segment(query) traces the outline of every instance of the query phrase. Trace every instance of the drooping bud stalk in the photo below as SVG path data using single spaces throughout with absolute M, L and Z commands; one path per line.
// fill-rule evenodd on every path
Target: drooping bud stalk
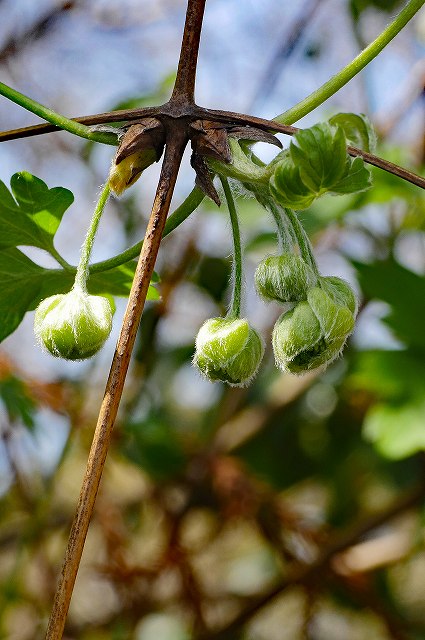
M 313 270 L 306 264 L 300 256 L 292 253 L 285 253 L 278 256 L 269 256 L 262 260 L 258 266 L 255 273 L 255 284 L 257 292 L 263 299 L 267 300 L 276 301 L 281 303 L 301 301 L 307 299 L 307 291 L 317 285 L 317 277 Z
M 234 250 L 233 271 L 233 294 L 228 316 L 224 318 L 213 318 L 206 321 L 199 331 L 196 340 L 196 348 L 193 363 L 207 379 L 212 381 L 219 380 L 234 386 L 246 386 L 256 374 L 264 353 L 264 347 L 261 339 L 257 332 L 250 326 L 247 319 L 240 319 L 242 286 L 242 255 L 239 225 L 236 209 L 232 194 L 226 178 L 220 177 L 228 206 L 232 228 Z
M 109 335 L 112 327 L 112 319 L 115 308 L 108 297 L 90 295 L 87 290 L 87 282 L 89 275 L 89 261 L 95 237 L 102 214 L 110 193 L 108 181 L 102 190 L 81 250 L 80 260 L 77 269 L 73 289 L 68 293 L 51 296 L 40 303 L 35 312 L 34 329 L 37 339 L 53 356 L 73 360 L 81 360 L 91 357 L 102 347 Z
M 213 318 L 206 321 L 199 331 L 196 340 L 196 348 L 193 362 L 204 376 L 211 381 L 219 380 L 227 383 L 232 386 L 246 386 L 256 374 L 262 359 L 264 351 L 264 347 L 261 339 L 257 332 L 250 327 L 247 319 Z
M 77 269 L 75 280 L 75 285 L 78 285 L 81 289 L 86 290 L 87 288 L 87 282 L 89 275 L 89 262 L 94 242 L 102 214 L 110 195 L 110 186 L 107 180 L 101 192 L 97 203 L 85 238 L 81 250 L 79 263 Z
M 163 152 L 165 141 L 165 131 L 161 122 L 155 118 L 145 118 L 139 123 L 134 124 L 129 127 L 122 137 L 110 170 L 109 179 L 110 188 L 116 195 L 120 195 L 138 179 L 143 171 L 149 166 L 160 159 Z
M 311 267 L 315 274 L 319 277 L 319 271 L 310 240 L 304 228 L 297 215 L 293 210 L 286 208 L 281 208 L 282 212 L 286 217 L 292 229 L 299 247 L 301 256 L 305 263 Z
M 226 178 L 220 177 L 226 200 L 228 207 L 232 230 L 233 246 L 233 257 L 232 270 L 233 292 L 231 304 L 229 311 L 228 317 L 235 318 L 239 318 L 241 310 L 242 285 L 243 281 L 242 270 L 243 266 L 242 261 L 242 253 L 240 231 L 239 222 L 235 204 L 229 184 Z

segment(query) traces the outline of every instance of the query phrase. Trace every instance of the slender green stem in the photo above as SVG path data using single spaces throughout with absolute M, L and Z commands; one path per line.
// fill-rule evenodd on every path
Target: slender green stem
M 242 254 L 240 232 L 238 217 L 234 200 L 227 178 L 220 176 L 221 183 L 224 191 L 231 221 L 234 248 L 233 269 L 233 291 L 232 300 L 228 316 L 230 318 L 239 318 L 241 311 L 242 277 Z
M 292 124 L 313 110 L 324 102 L 346 84 L 377 56 L 413 17 L 424 4 L 425 0 L 410 0 L 405 7 L 397 16 L 372 43 L 367 46 L 358 56 L 319 88 L 304 99 L 285 112 L 273 118 L 278 122 L 286 124 Z
M 10 87 L 0 82 L 0 94 L 31 112 L 39 116 L 45 120 L 73 134 L 87 139 L 112 145 L 117 145 L 117 136 L 109 132 L 95 132 L 91 128 L 57 113 L 50 109 Z
M 193 212 L 200 204 L 206 195 L 196 186 L 183 202 L 168 218 L 163 233 L 163 238 L 169 234 L 190 216 Z M 92 264 L 89 268 L 90 273 L 103 272 L 123 264 L 137 257 L 140 253 L 143 241 L 140 241 L 131 247 L 119 254 L 109 259 L 96 263 Z
M 293 251 L 294 240 L 296 240 L 296 236 L 293 232 L 292 225 L 287 225 L 287 217 L 282 215 L 281 209 L 272 201 L 269 204 L 268 208 L 275 222 L 277 229 L 277 233 L 279 250 L 281 253 Z
M 303 260 L 312 267 L 316 275 L 320 275 L 319 271 L 313 252 L 310 241 L 296 213 L 290 209 L 285 208 L 283 210 L 292 227 L 298 243 Z
M 282 209 L 270 196 L 268 189 L 264 195 L 264 191 L 257 188 L 250 188 L 250 185 L 245 184 L 246 188 L 252 191 L 260 205 L 264 207 L 272 216 L 276 225 L 277 229 L 278 248 L 281 253 L 288 252 L 292 252 L 294 244 L 297 242 L 297 238 L 294 232 L 292 224 L 290 224 Z
M 51 248 L 49 252 L 52 257 L 67 271 L 75 271 L 75 267 L 74 267 L 65 260 L 57 251 L 54 247 L 52 248 Z
M 86 291 L 86 285 L 89 274 L 89 269 L 88 267 L 91 253 L 95 237 L 103 211 L 110 194 L 109 180 L 107 181 L 102 190 L 94 211 L 93 216 L 82 247 L 80 258 L 76 273 L 75 282 L 75 286 L 79 287 Z

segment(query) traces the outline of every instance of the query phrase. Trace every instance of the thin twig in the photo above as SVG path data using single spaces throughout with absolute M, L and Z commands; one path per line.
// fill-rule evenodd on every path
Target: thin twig
M 29 25 L 26 30 L 19 34 L 15 34 L 3 44 L 0 50 L 0 60 L 3 61 L 13 55 L 17 54 L 25 47 L 39 39 L 46 36 L 48 31 L 54 27 L 62 16 L 64 12 L 69 12 L 79 7 L 80 1 L 64 0 L 58 6 L 54 5 L 48 12 L 44 14 L 34 23 Z
M 71 119 L 79 123 L 87 125 L 95 125 L 117 123 L 140 119 L 146 117 L 156 116 L 159 113 L 160 107 L 145 107 L 147 108 L 129 109 L 112 111 L 103 113 L 72 118 Z M 55 125 L 46 123 L 0 132 L 0 142 L 11 141 L 9 140 L 19 139 L 61 131 L 62 129 Z
M 363 158 L 365 162 L 384 170 L 424 189 L 425 189 L 425 178 L 414 173 L 402 167 L 377 156 L 350 146 L 347 149 L 348 153 L 353 156 L 359 156 Z
M 172 137 L 166 148 L 164 160 L 153 206 L 122 326 L 111 367 L 89 457 L 75 517 L 71 530 L 61 575 L 46 635 L 46 640 L 61 640 L 73 589 L 104 466 L 121 397 L 132 350 L 159 248 L 184 148 L 187 142 L 184 130 L 174 130 Z
M 294 135 L 302 129 L 296 127 L 279 123 L 275 121 L 239 113 L 219 110 L 205 109 L 195 105 L 190 111 L 190 119 L 207 119 L 214 120 L 219 122 L 241 124 L 288 135 Z M 124 110 L 77 118 L 73 119 L 81 124 L 91 125 L 115 122 L 132 121 L 149 116 L 160 116 L 163 111 L 168 111 L 165 104 L 161 107 L 157 107 L 138 109 Z M 355 147 L 350 146 L 346 148 L 350 155 L 363 157 L 364 161 L 419 187 L 425 190 L 425 178 L 413 172 L 373 154 L 364 151 Z M 0 132 L 0 142 L 57 131 L 61 130 L 57 127 L 48 123 L 14 130 Z

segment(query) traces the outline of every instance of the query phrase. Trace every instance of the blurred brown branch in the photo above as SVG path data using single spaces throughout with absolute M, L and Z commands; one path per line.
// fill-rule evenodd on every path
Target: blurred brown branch
M 25 47 L 27 47 L 30 43 L 46 36 L 48 32 L 53 28 L 59 18 L 66 12 L 72 11 L 81 4 L 81 0 L 68 0 L 53 7 L 48 12 L 38 16 L 37 21 L 29 26 L 29 28 L 18 35 L 11 36 L 3 45 L 0 49 L 0 61 L 4 62 L 8 58 L 17 54 Z
M 316 578 L 328 565 L 332 558 L 357 542 L 364 536 L 380 526 L 388 522 L 401 513 L 421 503 L 425 497 L 425 485 L 421 485 L 405 495 L 400 497 L 389 509 L 358 522 L 344 532 L 335 536 L 320 553 L 316 560 L 310 564 L 306 564 L 297 562 L 288 568 L 287 576 L 271 589 L 260 597 L 253 600 L 232 622 L 221 629 L 199 636 L 196 640 L 223 640 L 235 636 L 242 626 L 251 620 L 259 611 L 270 603 L 277 597 L 293 586 L 301 584 L 305 585 Z

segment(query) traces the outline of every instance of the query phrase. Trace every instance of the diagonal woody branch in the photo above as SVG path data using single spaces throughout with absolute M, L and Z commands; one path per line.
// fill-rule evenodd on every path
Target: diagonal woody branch
M 187 138 L 183 128 L 173 128 L 172 136 L 166 148 L 159 181 L 152 210 L 122 325 L 100 411 L 77 508 L 68 543 L 63 566 L 47 631 L 46 640 L 61 640 L 64 629 L 68 610 L 77 573 L 106 458 L 132 352 L 149 285 L 157 256 L 175 184 Z
M 163 234 L 179 169 L 185 148 L 189 139 L 189 120 L 184 115 L 185 107 L 193 105 L 197 57 L 204 10 L 206 0 L 189 0 L 180 56 L 180 62 L 172 98 L 168 104 L 169 115 L 165 113 L 162 119 L 166 140 L 165 153 L 151 214 L 145 235 L 128 302 L 105 390 L 77 507 L 69 538 L 62 569 L 46 634 L 46 640 L 61 640 L 76 578 L 108 451 L 133 348 L 147 293 Z M 185 61 L 190 59 L 189 72 L 185 71 Z

